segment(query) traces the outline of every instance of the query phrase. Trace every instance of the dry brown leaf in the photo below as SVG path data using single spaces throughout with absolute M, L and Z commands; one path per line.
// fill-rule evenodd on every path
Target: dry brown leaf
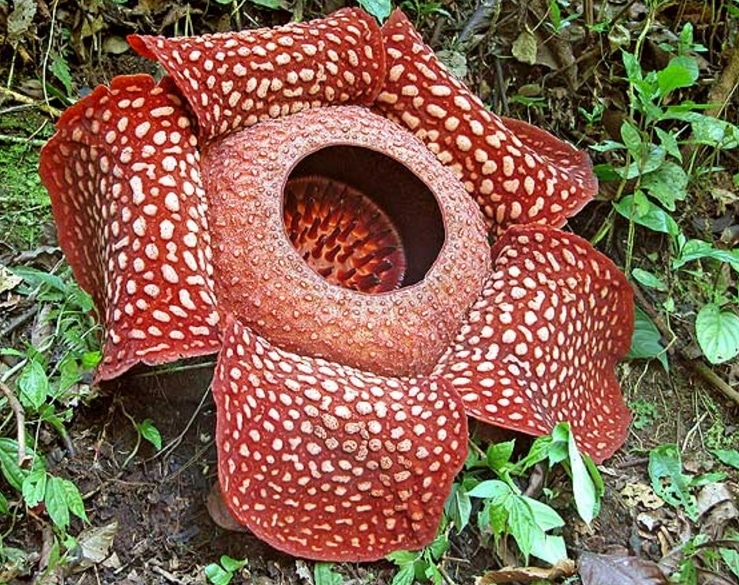
M 633 556 L 611 555 L 604 555 L 586 552 L 581 555 L 579 561 L 579 571 L 582 585 L 667 585 L 668 581 L 656 563 Z
M 655 510 L 664 506 L 664 502 L 660 497 L 656 495 L 653 489 L 647 484 L 641 482 L 629 483 L 622 489 L 620 493 L 624 499 L 625 506 L 632 508 L 640 505 L 648 509 Z
M 575 572 L 575 562 L 569 559 L 565 559 L 558 562 L 551 568 L 527 567 L 514 568 L 508 567 L 495 571 L 489 571 L 475 579 L 475 585 L 490 585 L 516 582 L 523 583 L 527 583 L 540 580 L 551 581 L 565 577 L 572 576 Z

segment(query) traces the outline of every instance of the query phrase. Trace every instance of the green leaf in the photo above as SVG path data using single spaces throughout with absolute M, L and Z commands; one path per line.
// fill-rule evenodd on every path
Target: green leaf
M 565 524 L 564 520 L 551 506 L 527 496 L 521 496 L 531 509 L 537 524 L 543 531 L 548 531 L 557 528 L 562 528 Z
M 661 334 L 650 318 L 640 307 L 635 306 L 635 326 L 630 349 L 627 359 L 647 359 L 658 358 L 666 371 L 670 371 L 669 370 L 665 349 L 662 345 L 661 340 Z
M 51 61 L 50 69 L 55 78 L 63 84 L 67 97 L 71 97 L 73 93 L 72 76 L 68 65 L 63 56 L 58 53 L 53 53 Z
M 216 563 L 211 563 L 204 568 L 204 572 L 207 579 L 214 585 L 229 585 L 233 577 L 233 573 L 225 571 L 221 566 Z
M 632 271 L 632 275 L 636 281 L 644 286 L 658 290 L 663 292 L 667 291 L 667 287 L 664 282 L 651 272 L 638 268 L 634 268 Z
M 358 0 L 359 5 L 366 11 L 381 22 L 385 20 L 389 15 L 392 9 L 392 4 L 391 0 Z
M 645 190 L 653 197 L 660 201 L 664 207 L 671 211 L 675 210 L 677 201 L 683 201 L 687 196 L 688 177 L 682 167 L 670 161 L 665 161 L 658 169 L 643 176 L 641 186 Z
M 159 431 L 151 419 L 146 419 L 136 426 L 141 436 L 154 446 L 157 451 L 161 450 L 162 446 L 162 439 Z
M 70 521 L 69 509 L 66 498 L 67 494 L 65 487 L 63 486 L 61 478 L 49 476 L 46 482 L 46 492 L 44 502 L 46 506 L 46 510 L 53 523 L 60 529 L 65 532 L 69 525 Z
M 56 275 L 32 268 L 19 266 L 15 266 L 11 271 L 21 277 L 33 288 L 43 285 L 62 293 L 66 294 L 67 290 L 67 286 L 63 279 Z
M 220 558 L 220 563 L 227 571 L 234 572 L 240 571 L 244 567 L 245 567 L 248 561 L 246 559 L 242 560 L 236 559 L 231 557 L 227 555 L 222 555 Z
M 274 10 L 279 10 L 283 8 L 282 4 L 280 0 L 249 0 L 255 5 Z
M 504 466 L 509 463 L 515 446 L 515 440 L 505 442 L 497 443 L 490 446 L 487 450 L 486 455 L 487 463 L 490 469 L 497 472 L 503 469 Z
M 314 581 L 315 585 L 341 585 L 343 579 L 341 575 L 336 573 L 333 571 L 334 563 L 328 562 L 317 562 L 314 566 Z
M 386 555 L 386 559 L 400 566 L 413 563 L 420 558 L 420 553 L 416 552 L 400 550 L 401 551 L 395 551 Z
M 5 495 L 1 492 L 0 493 L 0 514 L 5 515 L 9 514 L 9 503 Z
M 470 498 L 463 486 L 457 483 L 452 485 L 452 490 L 446 501 L 444 511 L 446 515 L 452 522 L 458 534 L 466 527 L 469 522 L 472 506 Z
M 739 316 L 732 312 L 722 310 L 717 304 L 707 304 L 702 307 L 697 315 L 695 324 L 698 343 L 709 362 L 713 364 L 718 364 L 732 359 L 739 354 Z
M 15 489 L 20 491 L 24 480 L 28 472 L 20 468 L 18 464 L 18 445 L 17 441 L 3 437 L 0 440 L 0 468 L 7 482 Z
M 664 131 L 661 128 L 655 127 L 655 131 L 660 140 L 660 144 L 669 155 L 682 162 L 682 154 L 679 147 L 676 136 L 673 133 Z
M 665 162 L 666 153 L 663 148 L 650 144 L 643 144 L 639 153 L 634 153 L 634 160 L 628 167 L 616 169 L 618 173 L 622 178 L 629 179 L 633 179 L 639 176 L 642 176 L 655 171 L 661 167 Z
M 569 435 L 568 448 L 574 497 L 577 510 L 580 517 L 586 524 L 590 525 L 599 509 L 599 505 L 597 499 L 595 486 L 585 465 L 582 457 L 578 449 L 572 431 Z
M 726 121 L 714 117 L 696 113 L 690 115 L 691 126 L 693 131 L 691 141 L 694 142 L 723 149 L 735 149 L 739 144 L 739 127 Z
M 66 505 L 70 512 L 82 520 L 86 522 L 88 521 L 82 497 L 76 485 L 72 481 L 57 478 L 64 493 Z
M 665 233 L 672 235 L 677 235 L 679 229 L 675 221 L 663 210 L 656 205 L 645 198 L 641 199 L 633 195 L 624 197 L 619 201 L 613 203 L 614 208 L 624 217 L 633 221 L 638 224 L 658 232 Z
M 722 449 L 717 449 L 711 451 L 723 464 L 734 468 L 739 470 L 739 451 L 735 449 L 726 450 Z
M 632 83 L 632 84 L 640 81 L 643 79 L 643 75 L 640 63 L 637 57 L 634 55 L 625 51 L 622 51 L 622 59 L 626 72 L 628 81 Z
M 488 480 L 482 482 L 468 492 L 468 496 L 478 498 L 502 498 L 512 493 L 511 488 L 505 483 L 499 480 Z
M 27 475 L 23 482 L 22 489 L 22 494 L 25 504 L 30 508 L 35 507 L 45 499 L 47 480 L 48 476 L 45 470 L 35 470 Z
M 733 549 L 727 548 L 719 548 L 719 553 L 722 559 L 727 566 L 736 577 L 739 578 L 739 551 Z
M 708 242 L 697 239 L 693 239 L 687 241 L 681 248 L 679 257 L 672 261 L 672 265 L 673 269 L 678 269 L 688 262 L 704 259 L 712 259 L 721 262 L 727 262 L 735 271 L 739 272 L 739 250 L 728 250 L 716 249 Z
M 431 560 L 436 561 L 440 560 L 449 547 L 449 542 L 445 532 L 442 532 L 435 537 L 431 544 L 427 546 L 424 552 L 427 552 Z
M 532 509 L 526 500 L 521 496 L 513 494 L 505 500 L 504 504 L 508 513 L 508 526 L 509 532 L 516 542 L 525 558 L 525 562 L 528 562 L 528 558 L 531 553 L 534 539 L 544 539 L 544 531 L 538 526 Z
M 637 160 L 641 158 L 643 139 L 641 134 L 637 128 L 632 123 L 626 120 L 622 124 L 620 130 L 622 140 L 627 149 L 631 154 L 633 158 Z
M 660 90 L 661 95 L 665 96 L 676 89 L 681 88 L 690 87 L 695 84 L 699 77 L 699 71 L 697 62 L 694 58 L 687 56 L 679 56 L 672 59 L 666 67 L 657 73 L 657 80 Z
M 415 578 L 415 568 L 413 564 L 404 564 L 400 569 L 394 576 L 392 580 L 392 585 L 413 585 Z
M 690 476 L 682 474 L 682 464 L 680 452 L 675 444 L 668 444 L 657 447 L 650 452 L 648 469 L 652 487 L 657 495 L 671 505 L 682 508 L 691 520 L 697 520 L 698 512 L 695 498 L 690 492 Z
M 83 369 L 87 370 L 91 370 L 97 366 L 100 362 L 102 358 L 102 351 L 92 351 L 90 352 L 86 352 L 82 355 L 81 362 Z
M 49 395 L 50 387 L 48 378 L 44 368 L 37 360 L 32 359 L 25 366 L 18 377 L 17 384 L 20 391 L 20 400 L 24 407 L 37 411 L 43 404 Z

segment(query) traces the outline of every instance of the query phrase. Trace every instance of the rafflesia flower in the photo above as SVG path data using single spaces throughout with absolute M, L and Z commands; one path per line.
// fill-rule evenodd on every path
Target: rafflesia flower
M 613 371 L 627 351 L 633 326 L 630 288 L 614 264 L 580 237 L 558 230 L 598 189 L 587 156 L 526 123 L 497 117 L 444 69 L 401 12 L 395 12 L 382 29 L 362 10 L 344 9 L 325 19 L 271 29 L 173 39 L 133 36 L 129 40 L 136 51 L 161 63 L 169 74 L 157 84 L 147 75 L 119 76 L 66 111 L 42 154 L 40 172 L 50 192 L 61 245 L 81 285 L 91 293 L 105 321 L 104 358 L 97 374 L 99 381 L 116 377 L 138 363 L 156 364 L 219 351 L 214 381 L 220 485 L 225 505 L 236 520 L 274 546 L 295 555 L 324 560 L 373 560 L 394 550 L 420 548 L 434 537 L 445 499 L 466 455 L 467 416 L 532 435 L 549 432 L 558 421 L 569 421 L 579 446 L 599 462 L 612 454 L 624 439 L 629 418 Z

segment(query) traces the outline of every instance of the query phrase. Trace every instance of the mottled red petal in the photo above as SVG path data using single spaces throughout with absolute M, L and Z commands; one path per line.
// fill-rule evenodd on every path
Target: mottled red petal
M 217 351 L 219 345 L 212 277 L 211 254 L 204 193 L 201 186 L 197 143 L 177 89 L 168 77 L 158 85 L 147 75 L 115 77 L 110 88 L 102 86 L 63 113 L 57 125 L 57 133 L 42 149 L 39 172 L 50 194 L 61 246 L 81 286 L 90 293 L 104 318 L 106 330 L 103 361 L 98 371 L 98 379 L 112 379 L 139 362 L 156 364 Z
M 583 238 L 547 226 L 512 226 L 493 248 L 495 271 L 487 282 L 481 297 L 472 308 L 453 348 L 445 355 L 435 373 L 449 379 L 464 401 L 468 414 L 495 425 L 531 434 L 549 433 L 557 422 L 569 421 L 581 448 L 599 462 L 610 456 L 625 440 L 630 418 L 614 373 L 615 364 L 628 353 L 633 329 L 633 304 L 631 288 L 623 275 L 609 259 L 598 252 Z
M 217 412 L 217 439 L 220 481 L 224 500 L 234 517 L 273 546 L 295 556 L 334 561 L 371 561 L 399 549 L 419 549 L 433 540 L 451 484 L 466 457 L 467 423 L 462 402 L 444 379 L 403 379 L 382 377 L 320 359 L 305 358 L 279 349 L 232 319 L 227 324 L 213 386 Z
M 450 165 L 480 206 L 489 222 L 500 235 L 511 224 L 538 223 L 560 227 L 597 193 L 597 185 L 588 156 L 544 131 L 520 121 L 501 118 L 486 110 L 479 98 L 447 71 L 401 11 L 395 10 L 382 29 L 386 45 L 387 79 L 376 105 L 385 115 L 403 124 L 420 137 L 444 164 Z
M 380 30 L 375 20 L 361 9 L 350 8 L 340 10 L 326 18 L 273 28 L 172 39 L 132 35 L 128 39 L 134 49 L 144 56 L 161 62 L 188 100 L 198 119 L 201 139 L 207 139 L 272 118 L 280 117 L 313 107 L 336 104 L 371 104 L 382 86 L 385 76 L 385 59 Z

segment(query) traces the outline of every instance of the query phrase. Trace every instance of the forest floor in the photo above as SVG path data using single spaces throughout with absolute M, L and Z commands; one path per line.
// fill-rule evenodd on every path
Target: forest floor
M 582 561 L 584 553 L 610 554 L 628 567 L 619 577 L 610 564 L 611 581 L 571 573 L 551 580 L 569 583 L 692 583 L 726 585 L 739 583 L 739 371 L 739 316 L 739 128 L 739 3 L 735 0 L 489 1 L 478 6 L 468 1 L 405 0 L 402 5 L 429 43 L 494 112 L 533 123 L 589 152 L 600 172 L 601 193 L 567 228 L 589 239 L 626 271 L 637 291 L 641 331 L 630 359 L 619 364 L 618 377 L 634 418 L 626 444 L 599 468 L 605 485 L 600 513 L 590 527 L 580 520 L 568 499 L 571 481 L 563 471 L 547 474 L 545 490 L 535 490 L 565 517 L 563 533 L 571 559 Z M 97 86 L 127 72 L 158 72 L 152 63 L 134 55 L 124 40 L 127 34 L 200 34 L 319 17 L 343 6 L 341 0 L 313 3 L 213 2 L 166 0 L 0 0 L 0 383 L 0 583 L 148 584 L 205 583 L 205 568 L 225 556 L 248 562 L 243 568 L 224 568 L 220 583 L 337 585 L 402 582 L 394 562 L 317 566 L 277 552 L 248 533 L 229 533 L 212 523 L 205 505 L 216 478 L 215 411 L 208 389 L 214 363 L 205 360 L 180 370 L 135 371 L 102 387 L 92 386 L 90 372 L 77 376 L 68 372 L 94 358 L 97 329 L 58 249 L 48 196 L 37 175 L 38 153 L 61 110 Z M 68 501 L 64 531 L 50 518 L 43 492 L 34 507 L 32 489 L 51 490 L 12 477 L 17 450 L 18 410 L 9 398 L 31 380 L 49 388 L 34 404 L 24 402 L 27 448 L 45 459 L 45 476 L 68 480 L 80 493 L 88 522 L 80 520 L 74 496 Z M 495 543 L 473 520 L 462 532 L 448 531 L 449 549 L 431 562 L 436 580 L 464 584 L 508 564 L 526 564 L 507 538 Z M 672 87 L 653 85 L 654 96 L 640 94 L 651 73 L 667 71 L 676 57 L 688 78 Z M 708 305 L 722 320 L 711 333 L 701 329 L 695 317 Z M 640 151 L 660 160 L 631 174 L 623 172 Z M 722 122 L 707 129 L 688 116 L 677 116 L 675 107 Z M 490 574 L 480 583 L 532 582 L 521 573 L 500 581 Z M 664 172 L 672 195 L 648 188 Z M 687 256 L 685 242 L 704 243 L 698 255 Z M 523 491 L 537 480 L 529 474 L 519 479 Z M 661 476 L 654 471 L 656 460 L 672 470 Z M 642 75 L 624 65 L 632 54 Z M 649 208 L 637 218 L 633 203 Z

